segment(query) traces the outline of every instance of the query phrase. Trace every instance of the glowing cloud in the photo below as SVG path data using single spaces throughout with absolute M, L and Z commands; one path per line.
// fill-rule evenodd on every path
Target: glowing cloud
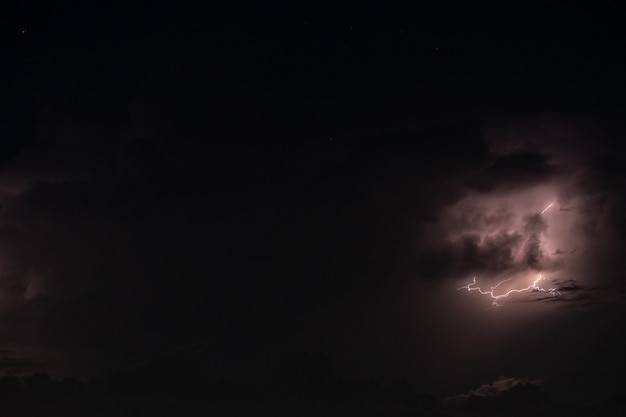
M 468 292 L 477 291 L 483 295 L 488 295 L 492 300 L 492 308 L 496 308 L 501 306 L 501 300 L 505 299 L 514 294 L 532 291 L 533 292 L 542 292 L 550 294 L 552 296 L 556 296 L 560 295 L 559 291 L 555 288 L 551 288 L 545 289 L 537 284 L 545 279 L 544 275 L 539 274 L 537 278 L 533 280 L 531 284 L 523 287 L 515 287 L 504 292 L 497 294 L 498 288 L 504 284 L 515 279 L 511 277 L 500 281 L 488 290 L 483 289 L 477 285 L 476 277 L 473 278 L 472 282 L 457 289 L 458 290 L 466 289 Z M 538 216 L 530 217 L 526 227 L 529 231 L 529 237 L 527 242 L 528 250 L 528 266 L 539 266 L 539 259 L 542 255 L 540 247 L 541 243 L 540 234 L 547 226 L 540 217 L 553 206 L 554 201 L 544 208 Z

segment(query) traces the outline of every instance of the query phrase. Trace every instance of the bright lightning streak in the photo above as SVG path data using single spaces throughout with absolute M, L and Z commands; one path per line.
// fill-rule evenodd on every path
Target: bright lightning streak
M 513 289 L 501 294 L 494 294 L 497 288 L 504 283 L 513 279 L 512 277 L 499 282 L 488 291 L 482 289 L 476 285 L 476 277 L 474 277 L 471 283 L 456 289 L 459 290 L 466 289 L 469 291 L 477 291 L 483 295 L 489 295 L 493 301 L 492 302 L 492 308 L 497 308 L 502 305 L 498 302 L 502 299 L 509 297 L 511 294 L 529 291 L 536 291 L 548 293 L 552 296 L 556 296 L 560 295 L 559 291 L 555 288 L 545 289 L 537 285 L 537 283 L 545 278 L 540 274 L 538 278 L 533 281 L 532 284 L 524 288 Z
M 546 208 L 545 207 L 541 213 L 542 214 L 543 214 L 554 205 L 554 203 L 550 203 Z

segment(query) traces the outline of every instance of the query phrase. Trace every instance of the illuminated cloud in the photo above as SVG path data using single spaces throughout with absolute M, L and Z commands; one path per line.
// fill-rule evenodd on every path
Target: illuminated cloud
M 422 227 L 420 235 L 416 236 L 416 274 L 423 280 L 441 281 L 451 279 L 466 283 L 476 277 L 482 288 L 487 289 L 504 279 L 523 280 L 515 288 L 525 288 L 539 273 L 543 274 L 550 288 L 563 286 L 562 297 L 538 297 L 533 293 L 524 301 L 544 301 L 557 305 L 588 306 L 591 298 L 605 299 L 606 288 L 613 286 L 615 295 L 624 284 L 620 280 L 619 253 L 626 241 L 626 221 L 621 213 L 625 207 L 626 187 L 622 179 L 626 176 L 623 160 L 611 155 L 610 134 L 594 137 L 587 136 L 598 133 L 591 119 L 581 117 L 582 122 L 562 117 L 539 115 L 523 120 L 487 124 L 485 131 L 492 157 L 492 161 L 469 171 L 463 178 L 465 189 L 456 200 L 441 207 L 436 220 Z M 574 285 L 558 284 L 568 281 Z M 568 143 L 567 135 L 574 139 Z
M 477 388 L 467 393 L 445 398 L 447 403 L 461 408 L 478 410 L 493 409 L 524 408 L 529 407 L 544 406 L 549 403 L 549 398 L 547 394 L 541 387 L 541 382 L 538 380 L 513 378 L 509 377 L 503 377 L 491 383 L 482 385 Z

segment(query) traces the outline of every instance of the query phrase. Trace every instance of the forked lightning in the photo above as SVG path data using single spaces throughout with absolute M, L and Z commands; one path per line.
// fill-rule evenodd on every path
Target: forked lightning
M 555 288 L 546 289 L 537 285 L 541 280 L 545 279 L 541 273 L 529 286 L 522 288 L 517 288 L 509 290 L 501 294 L 496 294 L 496 289 L 501 285 L 513 279 L 512 277 L 501 281 L 496 285 L 491 287 L 488 291 L 484 290 L 477 286 L 476 277 L 473 278 L 472 282 L 457 289 L 458 290 L 466 289 L 469 291 L 477 291 L 483 295 L 489 295 L 492 299 L 492 308 L 496 308 L 502 306 L 499 301 L 510 296 L 511 294 L 529 291 L 535 291 L 548 293 L 552 296 L 560 295 L 559 291 Z

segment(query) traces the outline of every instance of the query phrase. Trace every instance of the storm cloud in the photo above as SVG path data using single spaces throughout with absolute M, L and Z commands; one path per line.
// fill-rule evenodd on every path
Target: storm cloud
M 468 393 L 446 398 L 447 403 L 463 409 L 477 411 L 497 411 L 514 410 L 540 408 L 545 408 L 550 402 L 548 394 L 541 387 L 540 381 L 534 380 L 503 377 L 491 383 L 482 385 Z

